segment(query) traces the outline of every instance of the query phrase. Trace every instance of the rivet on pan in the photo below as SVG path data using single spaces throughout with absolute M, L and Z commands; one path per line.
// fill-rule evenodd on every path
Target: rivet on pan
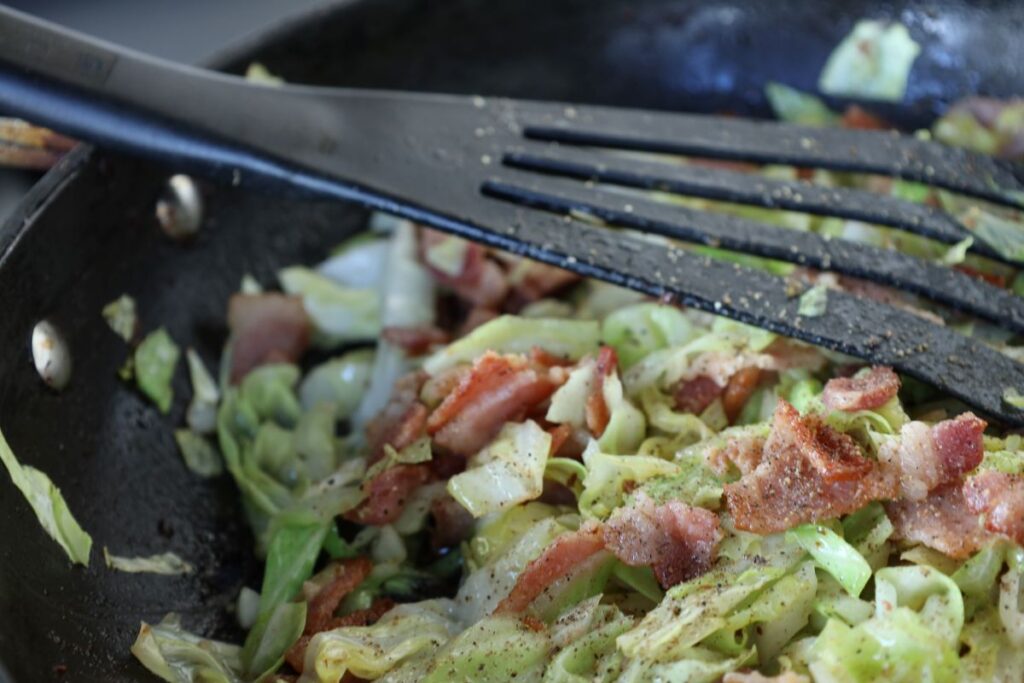
M 169 179 L 165 191 L 156 204 L 156 216 L 163 230 L 171 237 L 177 240 L 185 239 L 194 236 L 201 226 L 203 209 L 202 199 L 198 187 L 188 175 L 176 174 Z
M 31 342 L 32 351 L 35 367 L 42 380 L 51 387 L 59 391 L 66 387 L 70 379 L 72 366 L 70 353 L 66 342 L 55 326 L 46 319 L 36 324 L 32 331 Z

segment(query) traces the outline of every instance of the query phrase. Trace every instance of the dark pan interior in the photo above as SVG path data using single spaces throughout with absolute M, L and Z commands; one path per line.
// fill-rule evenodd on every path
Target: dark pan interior
M 269 284 L 278 265 L 315 259 L 362 224 L 366 214 L 355 206 L 293 202 L 208 187 L 206 223 L 198 240 L 185 246 L 173 243 L 157 229 L 152 206 L 168 170 L 80 148 L 44 179 L 0 232 L 0 424 L 20 459 L 49 473 L 95 542 L 90 568 L 71 567 L 57 545 L 44 535 L 27 505 L 5 475 L 0 480 L 0 679 L 22 682 L 49 680 L 95 681 L 148 680 L 127 651 L 141 620 L 157 620 L 168 611 L 181 612 L 188 627 L 212 636 L 238 638 L 230 608 L 241 585 L 258 586 L 259 572 L 229 479 L 203 481 L 187 472 L 171 438 L 190 394 L 185 372 L 179 367 L 174 410 L 166 418 L 115 377 L 127 349 L 104 325 L 99 309 L 125 291 L 137 298 L 144 331 L 165 325 L 180 344 L 195 346 L 212 365 L 226 336 L 223 317 L 227 298 L 247 271 Z M 859 17 L 900 18 L 924 45 L 904 106 L 888 111 L 901 125 L 920 125 L 963 92 L 1005 95 L 1024 93 L 1023 5 L 1013 2 L 857 2 L 602 0 L 379 0 L 345 3 L 283 27 L 220 58 L 218 66 L 237 71 L 256 58 L 290 80 L 312 83 L 452 91 L 765 115 L 761 87 L 769 79 L 811 89 L 828 52 Z M 70 387 L 60 396 L 45 389 L 33 370 L 28 344 L 31 327 L 44 316 L 54 320 L 69 339 L 75 367 Z M 120 574 L 103 567 L 102 546 L 122 555 L 174 551 L 200 568 L 186 577 Z

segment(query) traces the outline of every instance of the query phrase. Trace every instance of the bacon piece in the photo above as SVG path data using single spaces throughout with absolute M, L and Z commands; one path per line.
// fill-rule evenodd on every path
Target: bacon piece
M 430 262 L 426 255 L 430 249 L 446 241 L 461 239 L 428 229 L 422 229 L 420 245 L 422 260 L 435 278 L 442 284 L 450 288 L 460 297 L 478 306 L 493 307 L 501 303 L 510 291 L 504 272 L 498 264 L 487 258 L 485 248 L 477 243 L 464 241 L 465 254 L 459 272 L 455 274 L 442 271 Z
M 372 569 L 372 562 L 364 556 L 340 561 L 334 567 L 333 575 L 329 582 L 320 589 L 308 602 L 308 609 L 304 633 L 309 634 L 316 633 L 326 629 L 343 598 L 355 589 L 369 574 Z
M 560 268 L 532 260 L 523 259 L 513 270 L 514 290 L 517 295 L 527 302 L 535 301 L 575 283 L 581 281 L 581 276 L 573 272 Z
M 708 375 L 699 375 L 691 379 L 683 380 L 677 383 L 673 391 L 673 397 L 675 408 L 680 411 L 700 415 L 723 391 L 723 387 Z
M 920 543 L 937 550 L 955 559 L 965 559 L 985 545 L 989 536 L 982 527 L 980 517 L 969 509 L 960 483 L 954 482 L 937 487 L 922 501 L 904 500 L 887 503 L 885 507 L 894 528 L 894 538 Z
M 705 453 L 705 460 L 709 467 L 720 477 L 727 477 L 734 466 L 743 475 L 751 473 L 760 464 L 764 450 L 765 438 L 751 435 L 729 437 L 723 446 L 709 448 Z
M 761 368 L 756 367 L 748 367 L 737 371 L 729 380 L 722 395 L 723 408 L 730 424 L 734 422 L 759 384 L 762 374 Z
M 931 426 L 919 421 L 910 422 L 902 427 L 899 438 L 885 442 L 879 450 L 878 457 L 884 468 L 893 473 L 898 480 L 900 497 L 915 500 L 923 500 L 931 490 L 945 483 L 957 481 L 967 472 L 978 466 L 984 456 L 983 433 L 988 423 L 969 412 L 952 419 L 943 421 Z
M 662 588 L 667 588 L 701 575 L 710 569 L 716 558 L 718 543 L 723 539 L 718 517 L 714 512 L 673 500 L 657 506 L 646 494 L 639 493 L 632 505 L 616 509 L 605 524 L 603 532 L 606 547 L 622 561 L 629 566 L 651 566 Z
M 294 362 L 304 353 L 308 346 L 312 328 L 311 323 L 300 298 L 276 293 L 254 295 L 235 294 L 229 299 L 228 324 L 231 331 L 231 361 L 230 378 L 232 383 L 237 383 L 254 368 L 273 362 Z
M 434 345 L 447 343 L 450 338 L 448 333 L 432 325 L 419 325 L 415 326 L 393 326 L 385 327 L 382 332 L 382 338 L 402 348 L 409 356 L 418 356 L 424 354 Z
M 419 400 L 420 392 L 428 375 L 422 372 L 414 372 L 404 376 L 396 382 L 390 401 L 381 412 L 366 425 L 366 434 L 371 465 L 384 455 L 384 445 L 390 445 L 398 451 L 409 445 L 424 435 L 428 411 Z
M 546 367 L 568 367 L 574 365 L 573 361 L 566 358 L 555 355 L 538 346 L 533 346 L 530 352 L 530 359 L 536 364 Z
M 953 265 L 953 269 L 957 270 L 977 279 L 981 280 L 1000 288 L 1006 288 L 1008 284 L 1008 278 L 1004 275 L 984 272 L 967 265 L 961 264 Z
M 1020 545 L 1024 545 L 1024 475 L 1012 475 L 988 469 L 968 479 L 963 486 L 963 492 L 969 509 L 976 513 L 985 515 L 985 528 L 992 532 L 1004 535 Z
M 451 496 L 446 493 L 433 500 L 430 509 L 430 514 L 433 520 L 433 525 L 430 535 L 432 548 L 436 550 L 458 546 L 461 542 L 469 539 L 474 532 L 475 521 L 471 514 Z
M 363 486 L 366 498 L 358 507 L 344 514 L 349 520 L 366 525 L 378 526 L 392 523 L 400 516 L 409 497 L 414 491 L 430 479 L 430 467 L 424 464 L 398 464 L 383 471 Z
M 840 377 L 831 379 L 826 383 L 822 396 L 823 403 L 830 409 L 851 412 L 862 410 L 873 410 L 883 405 L 896 396 L 900 386 L 899 376 L 888 366 L 873 366 L 869 371 L 858 377 Z
M 323 631 L 352 626 L 368 626 L 373 624 L 394 607 L 396 603 L 388 598 L 377 598 L 369 608 L 356 611 L 344 616 L 332 618 L 323 628 L 313 631 L 307 629 L 299 639 L 289 650 L 286 654 L 286 662 L 299 673 L 303 673 L 305 655 L 309 642 L 315 634 Z M 354 682 L 363 680 L 347 674 L 340 683 Z
M 535 406 L 549 397 L 558 386 L 546 369 L 531 367 L 524 358 L 487 352 L 475 361 L 471 370 L 437 408 L 431 413 L 427 422 L 427 430 L 434 438 L 435 444 L 463 457 L 469 457 L 488 444 L 506 422 L 521 419 Z
M 879 130 L 890 130 L 894 127 L 876 115 L 855 104 L 847 106 L 842 116 L 841 121 L 842 127 L 850 129 Z
M 865 458 L 852 438 L 829 427 L 814 416 L 802 417 L 788 402 L 780 400 L 773 421 L 771 433 L 764 445 L 761 461 L 753 471 L 724 487 L 726 502 L 737 528 L 761 534 L 780 532 L 803 523 L 819 521 L 855 511 L 872 500 L 894 498 L 895 482 L 878 468 L 873 461 Z
M 569 573 L 572 569 L 604 549 L 604 542 L 600 525 L 588 521 L 577 531 L 564 534 L 558 537 L 544 550 L 540 556 L 528 564 L 519 575 L 511 592 L 495 609 L 494 614 L 518 613 L 523 611 L 553 582 Z
M 595 365 L 594 378 L 585 405 L 585 420 L 588 428 L 595 437 L 600 437 L 604 432 L 610 420 L 610 410 L 605 400 L 603 392 L 605 378 L 615 370 L 618 362 L 616 353 L 613 347 L 607 346 L 602 346 L 598 353 Z
M 552 439 L 548 457 L 556 457 L 562 446 L 572 437 L 573 433 L 572 427 L 567 424 L 560 424 L 546 430 L 551 435 Z

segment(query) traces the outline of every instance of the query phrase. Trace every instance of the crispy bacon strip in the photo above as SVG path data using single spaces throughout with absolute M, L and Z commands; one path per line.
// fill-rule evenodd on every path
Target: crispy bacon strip
M 872 500 L 894 498 L 895 482 L 862 454 L 852 438 L 834 430 L 813 416 L 803 417 L 787 402 L 780 401 L 774 417 L 771 434 L 764 444 L 761 461 L 754 470 L 724 487 L 726 503 L 737 528 L 761 534 L 780 532 L 806 522 L 820 521 L 855 511 Z
M 730 378 L 722 394 L 723 408 L 729 422 L 734 423 L 750 397 L 756 389 L 762 377 L 762 370 L 757 367 L 748 367 L 739 370 Z
M 372 563 L 368 558 L 359 557 L 340 561 L 334 567 L 334 574 L 330 581 L 319 590 L 308 602 L 307 618 L 304 633 L 312 634 L 326 629 L 333 618 L 334 614 L 343 598 L 353 591 L 369 574 L 372 569 Z
M 965 559 L 985 545 L 990 537 L 982 527 L 980 517 L 969 508 L 959 482 L 940 485 L 922 501 L 904 500 L 886 503 L 886 511 L 894 527 L 894 538 L 920 543 L 937 550 L 955 559 Z
M 523 300 L 529 302 L 535 301 L 564 288 L 581 280 L 581 276 L 568 270 L 531 260 L 523 259 L 513 270 L 516 276 L 514 287 L 515 293 Z
M 431 413 L 427 422 L 427 432 L 433 436 L 435 444 L 467 458 L 488 444 L 506 422 L 520 419 L 539 403 L 547 399 L 558 385 L 546 368 L 531 367 L 523 356 L 503 356 L 488 351 L 474 362 L 471 370 L 435 410 Z
M 551 435 L 552 439 L 548 457 L 556 457 L 562 447 L 572 436 L 573 431 L 571 426 L 567 424 L 560 424 L 545 430 Z
M 616 509 L 605 524 L 603 534 L 606 547 L 626 564 L 633 566 L 651 566 L 661 586 L 667 588 L 700 575 L 709 570 L 716 559 L 718 543 L 723 539 L 718 516 L 709 510 L 690 506 L 679 501 L 670 501 L 659 505 L 641 492 L 631 506 Z
M 586 523 L 577 531 L 564 534 L 556 538 L 540 556 L 528 564 L 520 574 L 511 592 L 495 609 L 495 614 L 519 613 L 523 611 L 552 583 L 565 575 L 578 565 L 604 549 L 604 542 L 601 527 L 594 523 Z
M 900 387 L 899 376 L 888 366 L 874 366 L 866 373 L 858 377 L 841 377 L 830 379 L 827 383 L 822 394 L 822 400 L 829 409 L 851 412 L 862 410 L 873 410 L 885 404 L 896 395 Z
M 675 408 L 680 411 L 697 415 L 701 414 L 723 391 L 723 387 L 708 375 L 699 375 L 696 377 L 678 382 L 673 390 L 673 397 Z
M 955 418 L 930 425 L 915 421 L 902 426 L 899 438 L 885 443 L 879 450 L 878 457 L 884 468 L 895 476 L 899 485 L 899 497 L 915 500 L 923 500 L 931 490 L 945 483 L 958 481 L 965 473 L 977 467 L 984 455 L 983 432 L 988 423 L 969 412 Z
M 597 356 L 595 364 L 594 382 L 593 382 L 585 404 L 585 415 L 587 427 L 596 438 L 602 436 L 610 420 L 610 410 L 604 398 L 603 390 L 605 379 L 608 375 L 615 371 L 618 362 L 617 355 L 613 347 L 607 346 L 602 346 Z
M 383 457 L 385 445 L 390 445 L 398 451 L 422 437 L 425 432 L 428 410 L 419 400 L 420 391 L 427 377 L 426 372 L 409 373 L 396 382 L 390 401 L 381 412 L 366 425 L 366 434 L 371 464 Z
M 430 479 L 431 471 L 427 464 L 399 464 L 386 469 L 369 482 L 364 485 L 365 499 L 358 507 L 344 514 L 347 519 L 361 524 L 378 526 L 392 523 L 400 516 L 410 495 L 418 488 Z
M 1006 536 L 1018 544 L 1024 545 L 1024 475 L 1012 475 L 988 469 L 968 479 L 962 487 L 967 506 L 973 513 L 985 515 L 985 528 L 992 532 Z
M 230 378 L 232 383 L 237 383 L 254 368 L 272 362 L 294 362 L 304 353 L 308 346 L 312 327 L 300 298 L 276 293 L 267 293 L 256 295 L 235 294 L 229 299 L 228 322 L 231 333 L 231 361 Z
M 460 297 L 478 306 L 493 307 L 501 303 L 509 293 L 509 286 L 504 272 L 498 264 L 487 258 L 486 250 L 483 246 L 473 242 L 464 241 L 465 253 L 459 272 L 454 275 L 440 270 L 431 264 L 425 255 L 430 248 L 447 241 L 460 239 L 429 229 L 422 229 L 420 243 L 423 262 L 435 278 L 442 284 L 450 288 Z

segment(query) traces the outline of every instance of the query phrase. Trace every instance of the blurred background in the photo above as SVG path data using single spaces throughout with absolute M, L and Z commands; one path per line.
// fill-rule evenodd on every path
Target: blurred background
M 202 62 L 219 50 L 286 17 L 301 14 L 319 5 L 331 4 L 329 0 L 19 0 L 7 0 L 5 5 L 113 42 L 158 56 L 186 63 Z M 20 198 L 40 175 L 40 171 L 28 171 L 0 165 L 0 221 L 4 220 Z

